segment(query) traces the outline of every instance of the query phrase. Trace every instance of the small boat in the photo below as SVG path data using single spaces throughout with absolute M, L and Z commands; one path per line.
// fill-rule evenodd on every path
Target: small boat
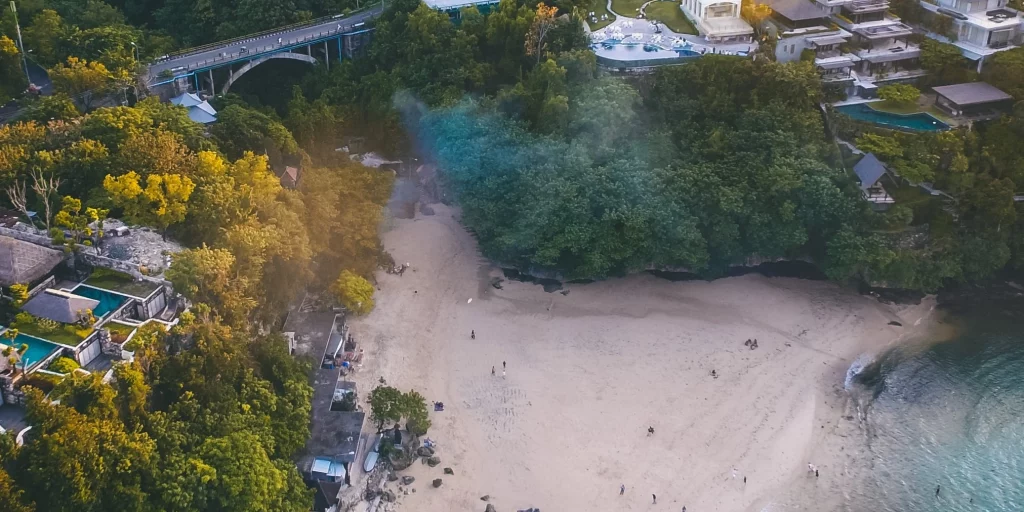
M 383 437 L 383 433 L 378 434 L 371 451 L 366 456 L 364 463 L 364 471 L 368 473 L 371 472 L 377 463 L 379 458 L 379 453 L 380 447 Z

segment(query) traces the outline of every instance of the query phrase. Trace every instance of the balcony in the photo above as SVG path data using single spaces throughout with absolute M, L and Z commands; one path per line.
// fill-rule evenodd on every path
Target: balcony
M 889 8 L 889 2 L 886 0 L 856 0 L 842 7 L 844 10 L 852 14 L 859 14 L 884 11 Z
M 861 59 L 875 64 L 901 61 L 918 58 L 920 57 L 920 48 L 915 45 L 900 46 L 876 48 L 871 48 L 858 51 L 857 56 Z
M 905 37 L 911 35 L 913 31 L 910 26 L 899 22 L 889 20 L 885 20 L 881 22 L 874 22 L 870 24 L 863 24 L 853 27 L 853 32 L 865 39 L 872 40 L 878 40 Z

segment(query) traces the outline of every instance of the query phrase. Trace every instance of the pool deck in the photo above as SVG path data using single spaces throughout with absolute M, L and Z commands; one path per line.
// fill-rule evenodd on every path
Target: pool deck
M 585 26 L 591 42 L 599 45 L 603 42 L 609 40 L 619 40 L 618 34 L 622 35 L 621 41 L 640 44 L 655 44 L 668 51 L 675 49 L 685 49 L 701 54 L 716 54 L 739 55 L 748 54 L 758 48 L 757 42 L 745 43 L 727 43 L 717 44 L 707 41 L 704 36 L 676 33 L 663 24 L 659 23 L 660 32 L 650 20 L 634 18 L 615 13 L 618 17 L 614 22 L 603 28 L 592 32 Z M 653 52 L 639 51 L 633 60 L 651 60 Z M 599 55 L 611 58 L 621 57 L 621 55 L 610 56 L 600 54 L 600 45 L 595 52 Z M 674 40 L 683 44 L 673 44 Z M 659 41 L 656 36 L 661 36 Z

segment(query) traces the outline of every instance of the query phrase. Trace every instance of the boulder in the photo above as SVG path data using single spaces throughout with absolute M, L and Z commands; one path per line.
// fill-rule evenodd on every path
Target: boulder
M 493 504 L 487 504 L 486 509 L 485 507 L 485 512 L 496 512 L 496 510 Z
M 489 495 L 485 495 L 481 497 L 480 496 L 480 500 L 485 502 L 489 501 L 490 497 Z
M 444 474 L 449 475 L 454 475 L 454 473 L 453 469 L 449 467 L 444 467 L 443 470 Z
M 408 485 L 412 484 L 415 480 L 415 477 L 406 475 L 408 476 L 403 476 L 401 479 L 403 485 Z
M 387 477 L 388 482 L 393 482 L 398 480 L 399 478 L 398 474 L 393 473 L 389 473 Z
M 396 499 L 395 493 L 390 490 L 385 490 L 382 495 L 382 499 L 385 501 L 390 502 L 394 502 Z
M 433 487 L 437 488 L 441 487 L 442 483 L 442 479 L 438 478 L 436 480 L 435 478 L 432 482 Z
M 416 451 L 416 455 L 423 457 L 429 457 L 434 455 L 434 451 L 432 448 L 425 446 L 420 446 Z
M 431 216 L 435 214 L 435 211 L 430 207 L 426 205 L 421 205 L 421 211 L 423 215 L 427 216 Z
M 434 467 L 440 464 L 441 461 L 439 457 L 435 456 L 432 456 L 427 459 L 427 463 L 430 467 Z
M 392 467 L 395 471 L 400 471 L 408 468 L 412 463 L 412 459 L 407 457 L 400 453 L 396 453 L 389 456 Z

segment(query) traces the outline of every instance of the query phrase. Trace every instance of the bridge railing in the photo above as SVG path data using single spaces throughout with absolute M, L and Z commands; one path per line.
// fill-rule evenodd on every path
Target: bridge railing
M 356 24 L 350 24 L 337 28 L 310 34 L 298 38 L 283 40 L 279 43 L 257 46 L 244 53 L 239 52 L 229 53 L 224 53 L 213 58 L 189 63 L 171 77 L 166 77 L 167 81 L 171 81 L 175 77 L 179 77 L 196 70 L 206 68 L 221 62 L 233 61 L 243 57 L 248 58 L 255 58 L 301 46 L 305 43 L 312 43 L 325 38 L 330 38 L 352 32 Z M 152 80 L 165 77 L 158 75 L 151 78 L 150 86 L 155 85 Z
M 270 29 L 264 31 L 246 35 L 231 39 L 219 41 L 170 53 L 168 55 L 169 58 L 160 62 L 161 64 L 167 62 L 216 49 L 223 46 L 247 42 L 264 37 L 280 34 L 293 30 L 304 28 L 343 19 L 337 15 L 331 15 Z M 376 7 L 378 2 L 350 12 L 344 17 L 346 18 Z

